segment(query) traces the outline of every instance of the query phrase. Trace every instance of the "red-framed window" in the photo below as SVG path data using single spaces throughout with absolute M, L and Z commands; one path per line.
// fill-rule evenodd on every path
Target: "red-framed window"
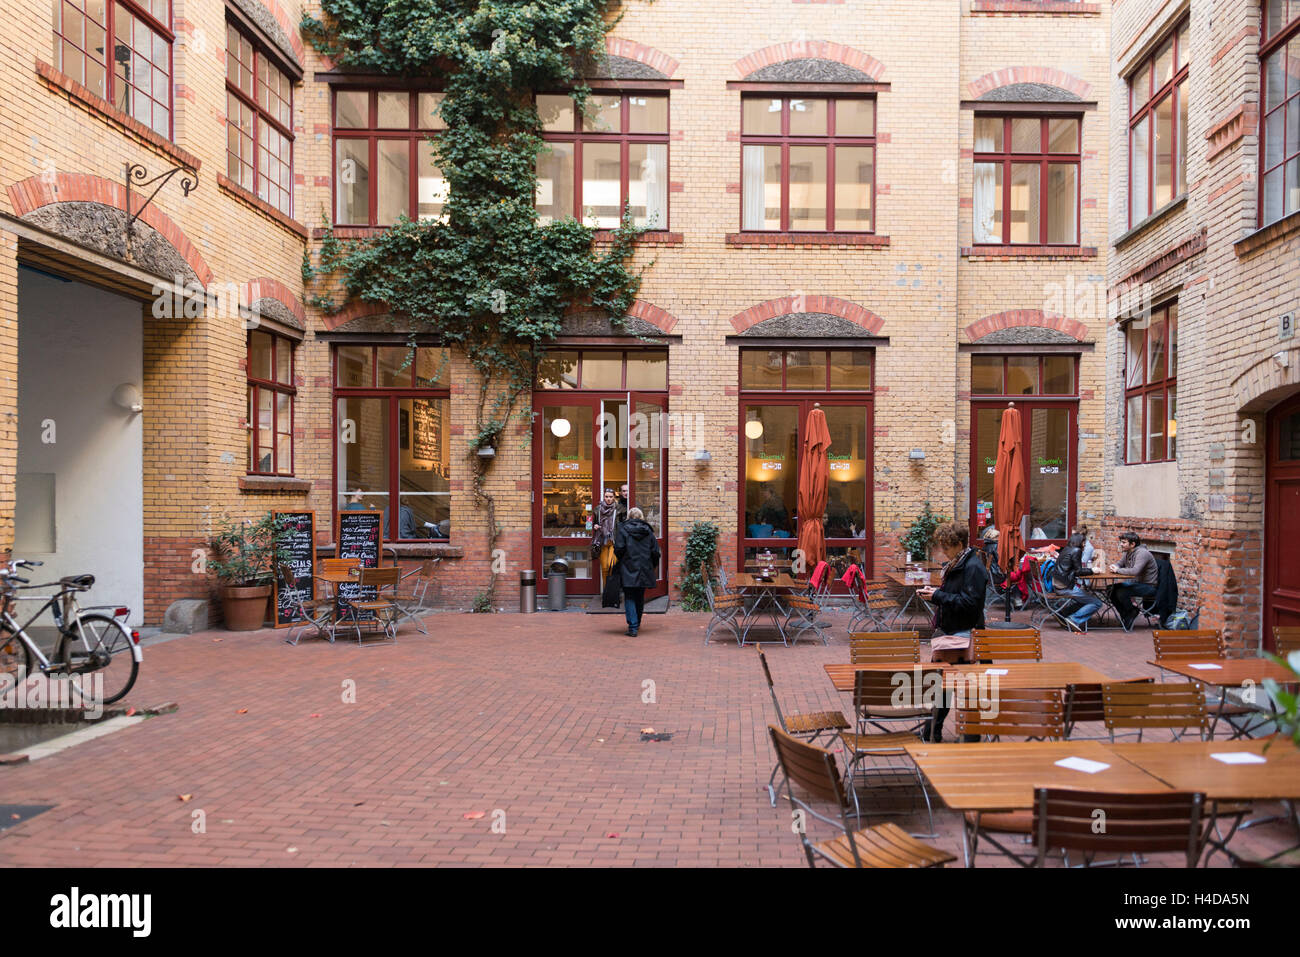
M 53 31 L 52 54 L 55 67 L 168 140 L 172 135 L 172 46 L 175 38 L 171 25 L 171 0 L 53 0 Z
M 798 515 L 799 452 L 810 412 L 819 407 L 825 415 L 831 438 L 828 469 L 829 485 L 826 511 L 813 519 L 822 521 L 829 560 L 838 567 L 852 562 L 871 570 L 873 542 L 873 395 L 874 349 L 816 349 L 744 348 L 740 350 L 739 473 L 743 482 L 738 504 L 739 566 L 766 565 L 769 552 L 777 563 L 789 564 L 798 541 L 798 523 L 810 517 Z
M 1133 226 L 1161 209 L 1186 192 L 1186 179 L 1189 73 L 1189 21 L 1185 18 L 1128 77 L 1129 109 L 1128 139 L 1129 149 L 1129 227 Z
M 1133 321 L 1126 327 L 1125 404 L 1126 463 L 1130 464 L 1176 460 L 1177 303 L 1172 302 L 1152 311 L 1150 319 Z
M 656 230 L 669 229 L 669 98 L 667 94 L 626 92 L 594 93 L 588 98 L 585 111 L 580 111 L 569 94 L 538 94 L 537 106 L 547 147 L 537 158 L 537 213 L 541 224 L 572 217 L 603 230 L 618 228 L 624 207 L 628 206 L 634 227 Z
M 553 349 L 539 362 L 535 386 L 536 391 L 563 390 L 665 392 L 668 387 L 668 350 L 640 349 L 627 351 L 595 348 L 582 350 L 566 349 Z
M 975 244 L 1078 245 L 1079 239 L 1082 116 L 1004 116 L 976 114 L 974 128 L 973 236 Z
M 875 231 L 875 150 L 877 139 L 876 100 L 873 95 L 832 97 L 750 96 L 742 97 L 741 148 L 742 179 L 741 200 L 741 229 L 748 232 L 849 232 L 870 233 Z
M 294 343 L 289 339 L 262 331 L 250 331 L 248 339 L 247 365 L 248 419 L 248 473 L 262 475 L 294 475 L 294 451 L 293 432 L 296 389 L 294 378 Z
M 1260 120 L 1261 189 L 1259 225 L 1266 225 L 1300 209 L 1300 0 L 1264 0 L 1260 58 L 1263 111 Z
M 978 354 L 971 357 L 971 395 L 1016 397 L 1026 395 L 1077 395 L 1077 357 L 1072 354 L 1032 355 L 992 355 Z
M 227 71 L 226 76 L 228 143 L 227 176 L 286 215 L 292 215 L 292 156 L 294 136 L 292 130 L 292 82 L 255 41 L 232 23 L 227 22 Z
M 357 89 L 340 87 L 333 90 L 333 129 L 335 221 L 336 225 L 389 226 L 403 214 L 412 219 L 441 219 L 444 215 L 448 184 L 436 162 L 433 136 L 446 127 L 439 112 L 443 94 L 439 92 L 402 89 Z
M 332 356 L 336 437 L 334 490 L 337 510 L 370 509 L 382 511 L 386 541 L 446 540 L 450 533 L 451 511 L 450 466 L 450 357 L 446 348 L 402 345 L 352 344 L 335 346 Z

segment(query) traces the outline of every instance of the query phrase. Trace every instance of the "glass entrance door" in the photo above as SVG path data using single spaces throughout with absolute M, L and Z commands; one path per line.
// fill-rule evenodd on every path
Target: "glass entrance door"
M 666 503 L 666 455 L 669 442 L 669 425 L 666 415 L 666 401 L 663 397 L 644 393 L 630 393 L 625 407 L 632 409 L 627 432 L 627 460 L 632 472 L 629 483 L 630 507 L 640 507 L 658 542 L 661 557 L 656 586 L 646 592 L 646 598 L 657 597 L 667 593 Z
M 1033 546 L 1052 542 L 1062 545 L 1077 522 L 1075 511 L 1075 486 L 1076 468 L 1073 451 L 1077 448 L 1077 405 L 1073 403 L 1035 403 L 1017 402 L 1022 421 L 1022 445 L 1029 491 L 1030 539 Z M 976 540 L 993 521 L 992 503 L 998 444 L 1005 402 L 994 403 L 972 403 L 971 536 Z

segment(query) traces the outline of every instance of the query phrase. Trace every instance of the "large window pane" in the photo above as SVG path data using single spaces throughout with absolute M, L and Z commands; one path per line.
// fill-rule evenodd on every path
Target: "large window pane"
M 258 439 L 259 456 L 256 471 L 269 474 L 272 470 L 275 428 L 273 405 L 276 394 L 267 389 L 257 389 L 257 415 L 256 424 Z
M 249 364 L 248 373 L 249 377 L 269 381 L 273 380 L 272 369 L 273 340 L 271 335 L 261 332 L 251 332 L 249 338 Z
M 1176 386 L 1172 385 L 1167 388 L 1168 417 L 1167 422 L 1167 458 L 1171 460 L 1176 459 L 1176 436 L 1177 432 L 1176 423 L 1177 416 L 1176 411 Z
M 1039 361 L 1037 357 L 1031 356 L 1009 356 L 1006 361 L 1006 387 L 1008 395 L 1026 395 L 1037 394 L 1039 390 Z
M 1146 432 L 1147 436 L 1147 461 L 1156 461 L 1164 459 L 1164 442 L 1166 421 L 1164 406 L 1164 394 L 1160 391 L 1147 394 Z
M 668 133 L 668 96 L 632 95 L 628 97 L 629 109 L 629 133 Z
M 783 374 L 783 352 L 776 350 L 744 349 L 741 353 L 742 364 L 741 371 L 741 388 L 747 390 L 782 390 Z
M 345 225 L 367 225 L 370 219 L 369 200 L 370 180 L 368 150 L 368 140 L 338 139 L 335 144 L 336 155 L 335 174 L 337 205 L 335 222 Z
M 1012 243 L 1025 244 L 1037 244 L 1041 241 L 1040 222 L 1040 203 L 1041 167 L 1037 164 L 1012 164 L 1011 175 L 1010 239 Z
M 782 100 L 774 99 L 745 98 L 742 102 L 742 132 L 747 135 L 777 135 L 781 134 Z
M 1148 359 L 1147 370 L 1147 382 L 1154 383 L 1166 377 L 1166 323 L 1162 314 L 1153 320 L 1148 331 L 1147 344 Z
M 583 168 L 583 224 L 600 228 L 613 229 L 619 226 L 621 211 L 620 162 L 620 148 L 618 143 L 597 143 L 589 141 L 583 144 L 582 162 Z
M 1012 118 L 1012 134 L 1011 153 L 1042 153 L 1042 122 L 1040 118 Z
M 646 352 L 627 355 L 626 388 L 630 390 L 653 391 L 662 391 L 667 389 L 667 352 Z
M 409 214 L 410 196 L 410 145 L 408 140 L 379 140 L 377 146 L 378 181 L 377 220 L 378 225 L 391 225 L 403 214 Z
M 790 230 L 826 230 L 827 170 L 827 151 L 826 147 L 790 146 L 789 150 L 790 162 Z
M 1187 190 L 1186 179 L 1188 123 L 1188 94 L 1189 84 L 1186 79 L 1177 86 L 1176 96 L 1178 101 L 1178 119 L 1176 133 L 1176 195 L 1185 194 Z
M 751 406 L 745 410 L 745 536 L 752 538 L 793 538 L 795 533 L 795 518 L 797 505 L 797 451 L 798 409 L 794 406 Z
M 1069 410 L 1062 408 L 1034 409 L 1030 412 L 1031 421 L 1029 457 L 1029 489 L 1031 538 L 1065 539 L 1070 531 L 1067 527 L 1071 460 Z
M 836 135 L 840 137 L 851 136 L 873 136 L 875 132 L 875 101 L 871 99 L 842 99 L 835 102 Z
M 377 93 L 378 127 L 384 129 L 409 129 L 411 124 L 410 115 L 410 104 L 409 93 L 404 91 L 381 91 Z
M 1131 463 L 1139 463 L 1143 461 L 1143 451 L 1144 443 L 1142 427 L 1143 405 L 1142 394 L 1128 397 L 1126 404 L 1127 423 L 1126 462 Z
M 995 152 L 999 153 L 1003 151 L 1004 119 L 1000 117 L 979 116 L 975 117 L 974 136 L 974 152 Z
M 403 539 L 447 538 L 450 526 L 450 502 L 448 428 L 449 400 L 440 398 L 399 399 L 399 497 L 398 536 Z
M 1074 164 L 1048 164 L 1048 230 L 1047 241 L 1051 243 L 1074 244 L 1078 239 L 1077 211 L 1078 207 L 1078 166 Z
M 866 231 L 872 228 L 872 190 L 874 183 L 873 165 L 874 149 L 869 147 L 841 147 L 835 149 L 836 180 L 835 185 L 835 229 L 849 231 Z
M 558 132 L 573 132 L 575 128 L 575 105 L 572 97 L 565 95 L 537 95 L 537 106 L 543 129 L 547 131 Z
M 413 350 L 406 347 L 379 347 L 377 351 L 378 371 L 379 376 L 378 385 L 382 388 L 411 388 L 413 384 L 415 354 Z
M 1150 211 L 1150 171 L 1149 167 L 1150 159 L 1148 137 L 1149 118 L 1145 118 L 1131 130 L 1130 171 L 1130 199 L 1131 219 L 1135 223 L 1146 217 Z
M 825 391 L 827 384 L 827 374 L 826 370 L 827 354 L 823 351 L 792 350 L 786 353 L 786 390 L 791 391 Z
M 440 113 L 441 104 L 444 98 L 444 93 L 420 93 L 418 97 L 417 110 L 417 124 L 422 129 L 443 129 L 447 126 Z
M 417 194 L 419 219 L 442 219 L 445 215 L 444 208 L 449 195 L 449 189 L 447 181 L 435 160 L 435 145 L 425 139 L 417 142 L 418 172 Z
M 1155 208 L 1161 208 L 1172 200 L 1174 193 L 1173 160 L 1173 97 L 1166 97 L 1155 106 L 1155 139 L 1154 204 Z
M 1073 117 L 1063 119 L 1049 119 L 1049 152 L 1056 153 L 1079 153 L 1079 121 Z
M 1146 327 L 1140 321 L 1135 321 L 1127 326 L 1126 336 L 1127 340 L 1126 388 L 1132 388 L 1144 384 L 1145 364 L 1145 339 Z
M 340 346 L 336 351 L 336 385 L 341 388 L 371 388 L 374 384 L 373 349 L 368 346 Z
M 971 394 L 980 394 L 999 395 L 1003 394 L 1003 372 L 1004 360 L 1002 356 L 972 355 L 971 360 L 972 381 Z
M 389 468 L 390 404 L 387 398 L 340 397 L 336 400 L 338 418 L 337 487 L 339 495 L 338 508 L 358 508 L 384 510 L 389 506 Z M 359 494 L 360 502 L 352 501 Z M 386 528 L 385 538 L 391 537 Z
M 554 221 L 574 217 L 574 147 L 572 143 L 550 142 L 539 154 L 537 160 L 538 175 L 537 198 L 536 204 L 539 223 L 546 225 Z
M 831 440 L 828 468 L 829 486 L 825 517 L 824 534 L 827 539 L 865 538 L 865 513 L 867 498 L 867 409 L 863 406 L 824 406 L 824 411 Z M 808 516 L 805 520 L 818 520 L 821 516 Z
M 548 538 L 561 537 L 590 538 L 592 530 L 590 524 L 593 517 L 591 495 L 593 475 L 593 409 L 589 406 L 568 406 L 546 405 L 543 409 L 542 462 L 543 475 L 542 488 L 543 536 Z
M 666 229 L 668 225 L 667 205 L 668 201 L 668 148 L 666 144 L 647 144 L 631 143 L 629 147 L 629 203 L 634 226 L 652 229 Z
M 369 93 L 365 91 L 338 90 L 335 95 L 335 118 L 334 127 L 339 128 L 367 128 L 369 123 L 368 111 L 369 107 Z
M 1156 55 L 1154 69 L 1154 88 L 1158 90 L 1172 79 L 1174 71 L 1173 42 L 1171 37 L 1164 45 Z
M 617 352 L 589 352 L 582 354 L 582 376 L 581 387 L 585 389 L 618 390 L 623 388 L 623 369 L 622 354 Z
M 621 109 L 622 97 L 618 95 L 593 95 L 588 98 L 583 117 L 583 129 L 590 132 L 619 132 L 621 128 Z
M 575 351 L 558 350 L 550 353 L 539 363 L 538 374 L 538 389 L 577 389 L 578 379 L 579 353 Z
M 765 146 L 745 145 L 743 151 L 743 228 L 747 230 L 781 230 L 781 148 L 777 146 Z
M 416 362 L 416 387 L 428 388 L 448 381 L 450 377 L 450 356 L 447 348 L 421 347 L 417 349 Z
M 1074 394 L 1075 390 L 1074 380 L 1075 360 L 1073 356 L 1062 355 L 1058 356 L 1045 356 L 1043 360 L 1043 375 L 1044 381 L 1043 390 L 1044 394 Z
M 1001 243 L 1003 234 L 1003 163 L 976 163 L 974 167 L 973 232 L 975 243 Z
M 828 133 L 827 120 L 827 101 L 823 99 L 810 99 L 796 98 L 790 100 L 790 135 L 795 136 L 824 136 Z
M 1001 420 L 1004 408 L 975 408 L 973 412 L 976 437 L 976 452 L 972 482 L 975 488 L 975 513 L 971 524 L 978 535 L 986 527 L 993 524 L 993 493 Z
M 872 353 L 868 350 L 838 350 L 830 352 L 830 381 L 829 386 L 832 391 L 864 391 L 872 388 Z

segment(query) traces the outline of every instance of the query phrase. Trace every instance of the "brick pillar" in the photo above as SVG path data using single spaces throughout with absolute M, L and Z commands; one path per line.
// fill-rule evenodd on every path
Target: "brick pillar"
M 13 548 L 16 498 L 18 369 L 18 312 L 17 237 L 11 233 L 0 230 L 0 558 L 8 558 Z

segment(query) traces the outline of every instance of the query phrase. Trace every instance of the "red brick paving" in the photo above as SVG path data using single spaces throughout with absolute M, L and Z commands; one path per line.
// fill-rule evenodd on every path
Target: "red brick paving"
M 801 866 L 804 858 L 790 828 L 789 803 L 771 809 L 764 786 L 772 761 L 765 728 L 774 716 L 754 650 L 725 642 L 703 646 L 704 615 L 649 615 L 638 639 L 624 638 L 621 617 L 572 614 L 431 616 L 428 638 L 406 627 L 396 645 L 358 648 L 355 643 L 285 645 L 282 632 L 204 633 L 147 647 L 140 680 L 126 703 L 142 707 L 175 700 L 181 709 L 27 765 L 0 767 L 0 803 L 57 805 L 53 809 L 0 835 L 0 865 L 126 866 L 551 865 Z M 850 702 L 833 691 L 821 665 L 846 658 L 842 615 L 832 645 L 766 646 L 777 687 L 788 710 L 847 708 Z M 1072 637 L 1053 630 L 1044 635 L 1047 660 L 1078 660 L 1115 677 L 1150 674 L 1148 631 Z M 1293 841 L 1283 829 L 1269 824 L 1242 834 L 1234 846 L 1278 849 Z M 958 818 L 940 809 L 938 843 L 960 855 Z M 643 727 L 674 733 L 669 742 L 642 743 Z M 192 833 L 194 811 L 204 811 L 207 833 Z M 355 681 L 356 704 L 342 701 L 346 681 Z M 655 703 L 642 703 L 645 681 L 654 681 Z M 492 830 L 497 811 L 504 812 L 504 834 Z M 921 830 L 925 817 L 917 814 L 902 823 Z

